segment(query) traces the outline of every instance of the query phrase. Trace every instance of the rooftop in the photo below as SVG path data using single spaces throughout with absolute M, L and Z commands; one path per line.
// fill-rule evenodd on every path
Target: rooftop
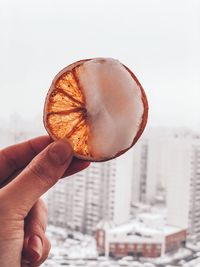
M 180 228 L 172 225 L 167 224 L 166 221 L 165 214 L 141 213 L 143 214 L 139 214 L 136 218 L 129 222 L 124 224 L 109 228 L 109 233 L 118 234 L 125 234 L 131 236 L 151 237 L 154 236 L 167 236 L 178 232 L 185 229 Z

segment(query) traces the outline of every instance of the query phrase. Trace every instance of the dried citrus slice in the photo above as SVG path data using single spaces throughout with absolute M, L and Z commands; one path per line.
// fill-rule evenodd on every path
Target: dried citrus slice
M 76 157 L 90 161 L 104 161 L 119 156 L 133 146 L 141 135 L 146 125 L 148 114 L 148 105 L 146 96 L 144 90 L 135 76 L 129 69 L 117 60 L 109 58 L 98 58 L 79 61 L 70 65 L 57 74 L 53 81 L 46 98 L 44 112 L 44 121 L 45 127 L 49 134 L 54 140 L 61 139 L 65 137 L 72 143 Z

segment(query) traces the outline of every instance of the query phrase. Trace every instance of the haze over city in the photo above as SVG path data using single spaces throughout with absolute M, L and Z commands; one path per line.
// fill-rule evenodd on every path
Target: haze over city
M 200 43 L 199 14 L 200 2 L 195 0 L 187 1 L 162 1 L 156 0 L 148 1 L 144 0 L 140 1 L 104 1 L 62 1 L 28 1 L 20 0 L 16 2 L 9 0 L 1 2 L 0 17 L 1 33 L 0 56 L 1 60 L 0 67 L 1 76 L 0 85 L 0 91 L 3 98 L 0 107 L 0 118 L 7 118 L 12 114 L 17 112 L 20 116 L 34 120 L 35 115 L 42 119 L 43 105 L 46 94 L 52 80 L 58 71 L 67 65 L 79 59 L 103 56 L 117 58 L 132 69 L 145 89 L 149 100 L 150 112 L 148 126 L 162 125 L 167 126 L 184 126 L 196 128 L 200 128 L 199 110 L 199 90 L 200 78 L 199 74 L 200 64 L 200 56 L 199 51 Z

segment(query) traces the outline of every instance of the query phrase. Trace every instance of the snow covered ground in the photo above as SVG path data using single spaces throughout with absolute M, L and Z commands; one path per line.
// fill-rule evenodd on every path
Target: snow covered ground
M 73 233 L 73 238 L 69 238 L 67 231 L 61 228 L 52 226 L 48 226 L 47 234 L 50 239 L 52 244 L 52 248 L 48 260 L 41 267 L 62 267 L 64 266 L 73 267 L 124 267 L 175 267 L 179 266 L 186 267 L 200 267 L 200 250 L 197 252 L 197 246 L 195 251 L 187 248 L 183 248 L 176 252 L 171 254 L 165 255 L 164 257 L 153 259 L 141 258 L 140 262 L 132 257 L 128 256 L 118 260 L 115 260 L 104 257 L 99 257 L 97 253 L 95 240 L 93 237 L 81 234 L 82 233 Z

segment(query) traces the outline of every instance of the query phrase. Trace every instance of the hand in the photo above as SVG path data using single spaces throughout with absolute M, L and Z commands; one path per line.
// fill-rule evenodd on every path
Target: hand
M 34 267 L 38 266 L 47 258 L 50 248 L 50 244 L 45 235 L 45 230 L 47 222 L 47 210 L 43 202 L 39 198 L 62 177 L 71 175 L 86 168 L 89 164 L 80 160 L 73 158 L 72 148 L 67 141 L 62 140 L 52 143 L 51 139 L 47 136 L 42 136 L 17 145 L 6 148 L 0 151 L 0 242 L 0 266 L 5 267 L 10 267 L 29 266 Z

